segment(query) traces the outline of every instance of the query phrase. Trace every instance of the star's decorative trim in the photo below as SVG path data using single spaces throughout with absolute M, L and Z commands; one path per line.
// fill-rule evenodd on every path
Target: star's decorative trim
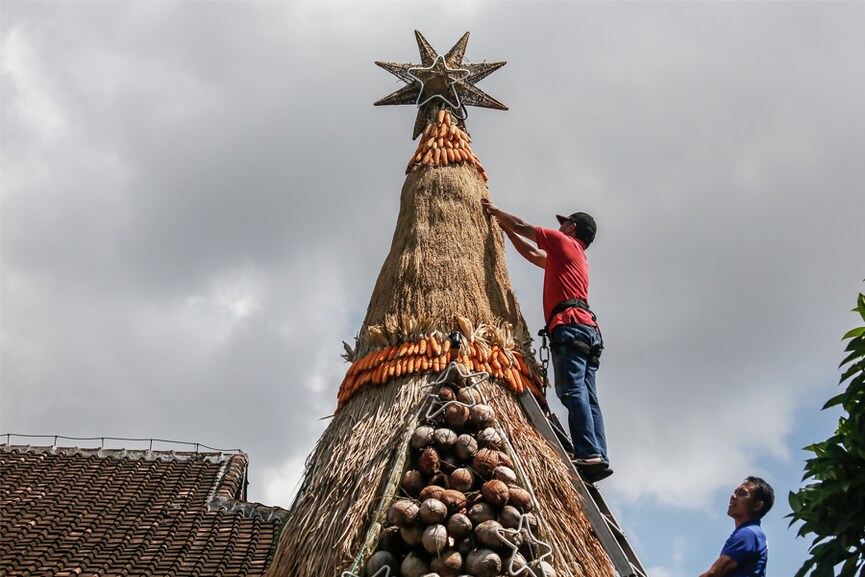
M 418 108 L 412 139 L 416 139 L 441 108 L 450 108 L 460 127 L 464 128 L 464 121 L 467 116 L 466 105 L 503 110 L 508 110 L 506 106 L 476 87 L 476 83 L 507 63 L 503 62 L 485 62 L 477 64 L 463 63 L 469 32 L 465 33 L 444 56 L 438 54 L 417 29 L 415 33 L 422 64 L 399 63 L 376 61 L 378 65 L 408 84 L 376 102 L 375 106 L 388 105 L 415 104 Z
M 437 56 L 433 64 L 426 68 L 414 67 L 408 69 L 408 74 L 422 85 L 418 94 L 417 105 L 419 107 L 437 98 L 442 100 L 453 110 L 458 110 L 462 108 L 459 95 L 454 87 L 455 83 L 463 80 L 470 75 L 469 70 L 462 68 L 450 68 L 443 56 Z M 447 86 L 447 93 L 453 93 L 456 102 L 451 102 L 441 91 L 427 90 L 427 81 L 431 84 L 444 82 Z M 430 94 L 425 100 L 420 101 L 426 94 Z

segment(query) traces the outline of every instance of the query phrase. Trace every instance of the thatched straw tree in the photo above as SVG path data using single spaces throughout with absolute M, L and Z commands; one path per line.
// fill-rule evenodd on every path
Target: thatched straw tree
M 408 166 L 395 233 L 354 347 L 347 347 L 348 372 L 339 390 L 335 415 L 307 461 L 305 477 L 268 572 L 269 577 L 315 577 L 349 575 L 421 577 L 432 572 L 443 577 L 521 574 L 547 575 L 599 577 L 615 575 L 611 563 L 593 533 L 567 467 L 523 413 L 518 394 L 542 395 L 529 334 L 511 286 L 505 263 L 503 233 L 482 209 L 481 200 L 489 197 L 485 171 L 471 149 L 463 124 L 465 105 L 505 108 L 473 85 L 504 63 L 463 64 L 467 33 L 446 56 L 439 56 L 417 32 L 422 65 L 377 63 L 408 82 L 407 86 L 376 104 L 421 103 L 413 136 L 422 136 Z

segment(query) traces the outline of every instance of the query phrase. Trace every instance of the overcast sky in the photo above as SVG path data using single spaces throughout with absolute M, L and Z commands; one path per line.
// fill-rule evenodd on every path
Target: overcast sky
M 710 566 L 734 524 L 725 515 L 728 494 L 747 474 L 761 475 L 775 486 L 779 501 L 765 522 L 771 547 L 769 577 L 790 576 L 804 561 L 808 543 L 787 529 L 787 493 L 800 483 L 806 444 L 827 438 L 838 417 L 818 410 L 837 390 L 843 333 L 857 323 L 850 310 L 865 278 L 865 74 L 865 3 L 694 3 L 446 2 L 442 3 L 2 2 L 2 383 L 0 429 L 4 433 L 163 438 L 245 450 L 250 456 L 250 499 L 287 508 L 307 455 L 325 427 L 344 371 L 341 341 L 353 341 L 393 234 L 415 115 L 411 106 L 373 108 L 372 103 L 402 85 L 372 61 L 419 62 L 413 31 L 417 27 L 441 54 L 469 30 L 467 61 L 509 61 L 478 86 L 511 108 L 506 112 L 471 108 L 467 124 L 497 205 L 538 225 L 555 226 L 555 212 L 591 211 L 600 225 L 591 251 L 591 298 L 607 343 L 598 381 L 615 475 L 601 485 L 652 577 L 692 577 Z M 508 248 L 511 278 L 532 331 L 541 328 L 541 273 Z

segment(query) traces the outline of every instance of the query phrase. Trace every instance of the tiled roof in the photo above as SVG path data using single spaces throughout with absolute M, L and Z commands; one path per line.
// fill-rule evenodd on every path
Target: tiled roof
M 286 510 L 244 502 L 247 461 L 245 454 L 167 452 L 18 446 L 0 445 L 0 574 L 7 576 L 134 576 L 248 576 L 262 575 L 272 558 L 275 543 L 287 515 Z

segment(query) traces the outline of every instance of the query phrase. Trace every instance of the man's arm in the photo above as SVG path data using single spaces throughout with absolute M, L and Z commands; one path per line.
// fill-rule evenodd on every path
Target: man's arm
M 721 577 L 729 573 L 739 565 L 734 559 L 722 554 L 709 569 L 709 570 L 700 575 L 700 577 Z
M 492 216 L 496 218 L 503 229 L 512 232 L 536 242 L 535 226 L 528 223 L 516 216 L 506 212 L 500 209 L 490 201 L 486 199 L 482 199 L 482 203 L 486 211 Z
M 495 217 L 520 255 L 530 262 L 541 268 L 546 268 L 546 253 L 527 241 L 529 238 L 532 242 L 537 242 L 535 227 L 519 218 L 500 209 L 490 201 L 482 198 L 482 203 L 488 214 Z
M 520 255 L 530 262 L 543 269 L 546 269 L 546 253 L 527 241 L 522 237 L 515 233 L 503 228 L 506 234 Z

